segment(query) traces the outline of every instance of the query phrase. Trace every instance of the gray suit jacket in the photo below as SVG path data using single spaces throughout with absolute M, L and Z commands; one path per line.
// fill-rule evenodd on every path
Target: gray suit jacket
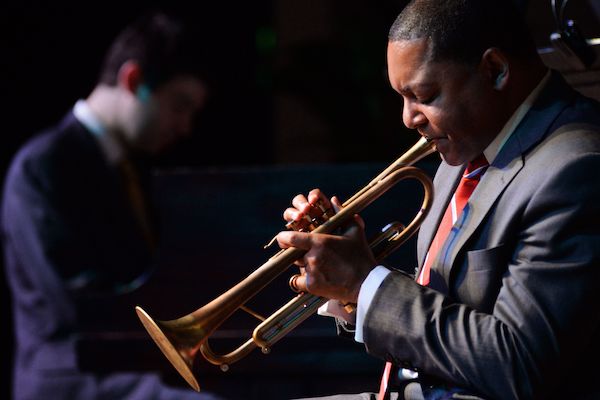
M 600 107 L 569 89 L 555 73 L 537 101 L 486 172 L 445 244 L 432 270 L 432 283 L 440 291 L 420 286 L 410 277 L 399 272 L 390 274 L 381 285 L 367 314 L 364 327 L 365 344 L 370 353 L 453 385 L 469 388 L 475 393 L 494 399 L 584 398 L 598 392 L 597 385 L 591 377 L 598 376 L 598 363 L 584 370 L 586 358 L 599 354 L 600 294 L 600 169 Z M 419 234 L 418 254 L 421 265 L 439 222 L 464 168 L 442 163 L 434 179 L 435 195 L 433 207 Z

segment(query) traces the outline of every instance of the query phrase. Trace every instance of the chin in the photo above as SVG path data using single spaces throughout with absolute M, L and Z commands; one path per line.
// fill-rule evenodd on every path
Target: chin
M 459 166 L 464 164 L 468 161 L 466 161 L 462 158 L 455 155 L 448 155 L 441 153 L 440 154 L 440 155 L 443 161 L 452 166 Z

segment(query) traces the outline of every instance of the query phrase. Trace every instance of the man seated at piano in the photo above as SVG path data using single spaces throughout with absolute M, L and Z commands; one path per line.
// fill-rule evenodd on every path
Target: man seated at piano
M 13 394 L 15 399 L 126 399 L 130 400 L 217 399 L 215 395 L 167 386 L 157 374 L 148 372 L 113 372 L 105 374 L 82 370 L 77 351 L 77 335 L 82 326 L 81 304 L 93 298 L 100 310 L 108 300 L 138 287 L 150 271 L 157 242 L 156 224 L 148 198 L 149 170 L 146 164 L 150 157 L 160 153 L 176 140 L 191 133 L 193 116 L 205 105 L 207 86 L 196 60 L 191 56 L 199 52 L 189 50 L 183 23 L 161 12 L 143 16 L 125 28 L 116 38 L 106 54 L 97 84 L 86 99 L 78 101 L 62 120 L 27 142 L 14 157 L 5 181 L 2 209 L 2 230 L 7 278 L 12 295 L 15 335 Z

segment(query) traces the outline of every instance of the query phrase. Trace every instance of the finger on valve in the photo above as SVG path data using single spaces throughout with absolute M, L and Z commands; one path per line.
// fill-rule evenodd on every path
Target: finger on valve
M 333 209 L 329 206 L 329 202 L 325 203 L 319 200 L 315 204 L 309 203 L 309 207 L 306 208 L 307 212 L 300 214 L 299 218 L 291 221 L 286 224 L 286 228 L 293 230 L 304 232 L 309 232 L 321 225 L 334 215 Z

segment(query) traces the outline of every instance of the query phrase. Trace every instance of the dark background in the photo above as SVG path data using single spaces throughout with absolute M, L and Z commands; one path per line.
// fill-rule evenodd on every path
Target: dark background
M 13 154 L 24 141 L 40 130 L 59 121 L 77 99 L 87 96 L 94 85 L 103 53 L 121 28 L 142 12 L 152 7 L 158 7 L 179 15 L 193 25 L 199 48 L 205 53 L 213 76 L 212 95 L 192 137 L 175 147 L 158 161 L 159 168 L 167 174 L 181 171 L 216 174 L 233 170 L 253 174 L 259 169 L 352 164 L 377 165 L 391 161 L 418 138 L 403 127 L 401 117 L 401 100 L 389 86 L 386 78 L 385 55 L 388 28 L 406 1 L 330 0 L 262 0 L 249 2 L 167 1 L 40 2 L 26 1 L 3 1 L 0 7 L 0 93 L 3 105 L 0 156 L 0 173 L 2 177 Z M 549 0 L 532 0 L 522 2 L 540 50 L 550 46 L 549 36 L 555 29 Z M 567 16 L 578 21 L 586 38 L 600 37 L 600 0 L 572 0 L 567 8 Z M 2 308 L 4 337 L 10 336 L 9 296 L 2 282 Z M 3 340 L 3 377 L 8 377 L 9 358 L 4 349 L 13 346 L 10 339 Z M 596 75 L 587 75 L 586 90 L 600 82 Z M 296 184 L 297 192 L 309 189 L 312 182 L 307 181 Z M 1 388 L 8 389 L 8 382 L 3 379 Z M 282 209 L 273 211 L 278 217 Z
M 0 171 L 4 170 L 19 145 L 36 132 L 58 121 L 78 99 L 87 96 L 93 87 L 104 51 L 123 26 L 149 7 L 159 7 L 180 15 L 194 27 L 199 47 L 206 53 L 214 76 L 212 97 L 204 113 L 200 116 L 195 134 L 160 160 L 163 167 L 194 166 L 265 165 L 287 163 L 389 161 L 416 139 L 415 134 L 405 134 L 401 119 L 401 100 L 388 85 L 385 67 L 386 32 L 406 1 L 328 0 L 303 1 L 279 0 L 246 2 L 164 1 L 40 2 L 26 1 L 4 1 L 0 7 L 0 36 L 2 44 L 0 91 L 4 105 Z M 525 3 L 527 16 L 540 48 L 550 46 L 549 35 L 555 28 L 549 0 L 532 0 Z M 572 0 L 567 8 L 567 16 L 576 19 L 587 37 L 600 37 L 600 29 L 594 7 L 600 8 L 598 0 Z

